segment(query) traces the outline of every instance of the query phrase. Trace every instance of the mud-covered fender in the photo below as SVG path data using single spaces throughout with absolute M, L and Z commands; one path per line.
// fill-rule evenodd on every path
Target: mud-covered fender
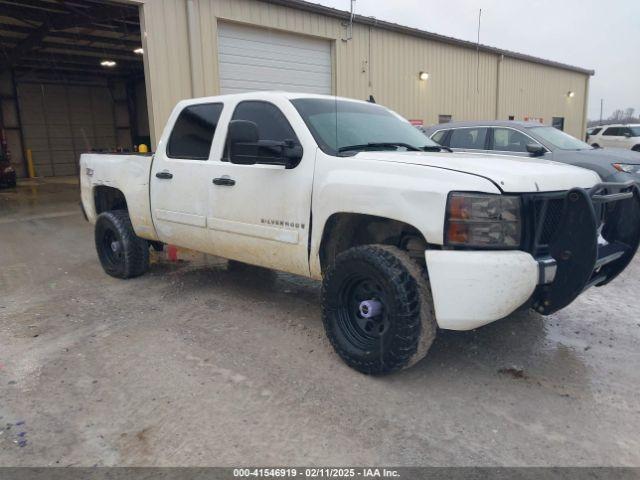
M 448 193 L 452 191 L 468 191 L 501 194 L 500 190 L 488 179 L 475 175 L 450 170 L 419 165 L 393 163 L 348 157 L 332 157 L 319 152 L 316 167 L 312 200 L 312 227 L 310 247 L 310 264 L 312 277 L 321 278 L 319 252 L 324 230 L 330 217 L 337 213 L 355 213 L 391 219 L 406 223 L 417 229 L 430 244 L 439 245 L 443 243 L 444 218 Z

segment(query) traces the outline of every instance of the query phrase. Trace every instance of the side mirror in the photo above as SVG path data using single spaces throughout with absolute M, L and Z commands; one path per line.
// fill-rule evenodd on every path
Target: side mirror
M 293 168 L 298 165 L 303 155 L 303 150 L 302 145 L 293 140 L 285 140 L 282 151 L 285 167 L 288 169 Z
M 545 149 L 542 145 L 531 143 L 530 143 L 526 145 L 526 149 L 528 153 L 535 157 L 541 156 L 545 154 L 546 153 Z
M 624 137 L 629 138 L 631 138 L 631 133 L 627 132 L 625 132 L 624 135 Z
M 227 139 L 227 147 L 230 162 L 236 164 L 250 165 L 256 163 L 256 159 L 258 155 L 258 143 L 259 137 L 257 124 L 253 122 L 244 120 L 231 120 L 229 124 Z

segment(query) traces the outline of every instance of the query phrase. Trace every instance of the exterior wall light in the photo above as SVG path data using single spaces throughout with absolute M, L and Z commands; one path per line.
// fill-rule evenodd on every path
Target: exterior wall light
M 144 49 L 141 47 L 140 47 L 133 50 L 134 53 L 140 55 L 144 54 Z
M 570 91 L 567 93 L 567 97 L 569 98 L 573 98 L 575 96 L 575 92 L 574 91 Z
M 111 68 L 116 66 L 116 62 L 112 60 L 102 60 L 100 64 L 101 66 Z
M 429 73 L 425 72 L 420 72 L 419 75 L 419 79 L 423 81 L 429 80 L 428 79 L 429 77 Z

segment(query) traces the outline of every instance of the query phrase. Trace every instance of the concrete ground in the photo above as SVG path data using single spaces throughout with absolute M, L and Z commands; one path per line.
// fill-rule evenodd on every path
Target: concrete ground
M 368 378 L 346 367 L 334 353 L 324 335 L 320 315 L 319 284 L 292 276 L 256 270 L 227 271 L 226 262 L 194 254 L 175 264 L 155 254 L 150 274 L 126 282 L 104 275 L 95 254 L 92 229 L 79 214 L 76 184 L 64 179 L 24 184 L 15 191 L 0 191 L 0 466 L 84 465 L 397 465 L 640 465 L 640 307 L 638 303 L 639 261 L 609 286 L 590 290 L 566 310 L 547 318 L 531 313 L 517 315 L 473 332 L 441 332 L 427 358 L 412 369 L 384 378 Z

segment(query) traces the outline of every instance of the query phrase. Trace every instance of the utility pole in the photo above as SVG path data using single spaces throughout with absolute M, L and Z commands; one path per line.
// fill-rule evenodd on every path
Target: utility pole
M 603 104 L 604 100 L 602 99 L 601 98 L 600 118 L 600 125 L 602 125 L 603 119 Z

